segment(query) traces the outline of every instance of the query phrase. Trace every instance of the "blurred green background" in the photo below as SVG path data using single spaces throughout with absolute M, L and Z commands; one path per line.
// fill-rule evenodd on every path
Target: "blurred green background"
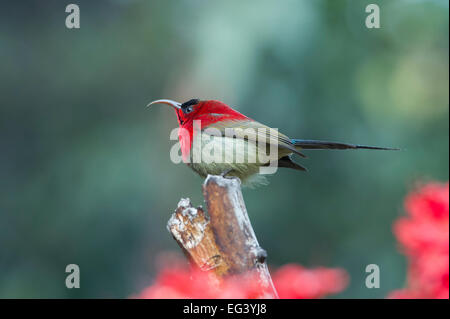
M 391 224 L 402 212 L 402 199 L 416 181 L 449 180 L 448 1 L 375 1 L 381 10 L 381 29 L 365 28 L 365 6 L 373 1 L 330 0 L 304 1 L 117 1 L 76 1 L 81 11 L 81 29 L 65 29 L 65 1 L 2 1 L 0 5 L 0 164 L 0 297 L 18 298 L 129 297 L 151 283 L 156 273 L 157 254 L 180 250 L 165 228 L 166 223 L 181 197 L 190 197 L 195 205 L 202 204 L 201 179 L 184 166 L 171 163 L 169 133 L 177 124 L 173 111 L 163 106 L 145 110 L 145 104 L 160 97 L 183 101 L 193 98 L 221 100 L 249 116 L 297 138 L 325 139 L 402 148 L 401 152 L 345 151 L 309 151 L 309 159 L 299 161 L 310 170 L 306 173 L 280 169 L 267 187 L 243 190 L 247 208 L 260 243 L 268 252 L 271 267 L 293 262 L 308 266 L 342 267 L 351 274 L 350 287 L 335 297 L 380 298 L 405 284 L 406 260 L 398 251 Z M 66 264 L 77 263 L 81 269 L 81 288 L 69 290 L 64 285 Z M 366 264 L 377 263 L 381 270 L 381 288 L 365 289 Z

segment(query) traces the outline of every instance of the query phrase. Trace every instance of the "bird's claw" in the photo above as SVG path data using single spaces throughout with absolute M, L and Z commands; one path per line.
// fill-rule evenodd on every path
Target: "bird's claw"
M 226 175 L 230 173 L 232 170 L 232 168 L 230 168 L 225 170 L 219 175 L 224 178 L 228 177 Z
M 239 177 L 235 176 L 228 176 L 229 173 L 232 172 L 233 169 L 229 168 L 231 169 L 224 170 L 220 175 L 223 179 L 224 178 L 232 180 L 238 180 L 240 184 L 240 180 Z

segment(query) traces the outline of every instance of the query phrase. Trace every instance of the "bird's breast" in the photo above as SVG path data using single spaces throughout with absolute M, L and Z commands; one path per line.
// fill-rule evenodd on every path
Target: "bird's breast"
M 194 135 L 192 143 L 191 153 L 190 156 L 191 162 L 204 163 L 210 164 L 211 163 L 221 164 L 244 163 L 255 164 L 260 165 L 266 163 L 268 160 L 262 156 L 266 154 L 262 146 L 257 146 L 255 143 L 242 139 L 223 136 L 216 136 L 203 133 L 202 134 Z

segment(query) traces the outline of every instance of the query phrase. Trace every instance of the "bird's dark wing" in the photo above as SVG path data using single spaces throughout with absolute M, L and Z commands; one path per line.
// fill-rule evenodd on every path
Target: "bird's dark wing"
M 240 138 L 249 141 L 253 141 L 257 143 L 261 143 L 261 141 L 265 141 L 265 144 L 276 145 L 282 153 L 281 156 L 293 153 L 297 154 L 303 157 L 307 157 L 300 152 L 290 138 L 274 129 L 255 121 L 249 120 L 229 120 L 227 121 L 221 121 L 211 124 L 206 127 L 202 128 L 204 130 L 210 128 L 219 130 L 221 134 L 236 138 Z M 227 132 L 224 130 L 227 129 Z

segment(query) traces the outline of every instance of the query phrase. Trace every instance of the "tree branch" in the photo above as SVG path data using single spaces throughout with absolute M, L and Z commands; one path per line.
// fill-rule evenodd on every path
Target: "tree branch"
M 167 228 L 191 262 L 203 270 L 212 270 L 218 277 L 226 277 L 234 275 L 257 274 L 257 280 L 267 298 L 278 298 L 277 293 L 274 287 L 265 261 L 267 254 L 259 245 L 248 216 L 240 187 L 240 180 L 209 175 L 203 185 L 203 193 L 207 208 L 208 214 L 200 207 L 194 208 L 188 199 L 182 199 L 179 203 L 177 209 L 168 222 Z

